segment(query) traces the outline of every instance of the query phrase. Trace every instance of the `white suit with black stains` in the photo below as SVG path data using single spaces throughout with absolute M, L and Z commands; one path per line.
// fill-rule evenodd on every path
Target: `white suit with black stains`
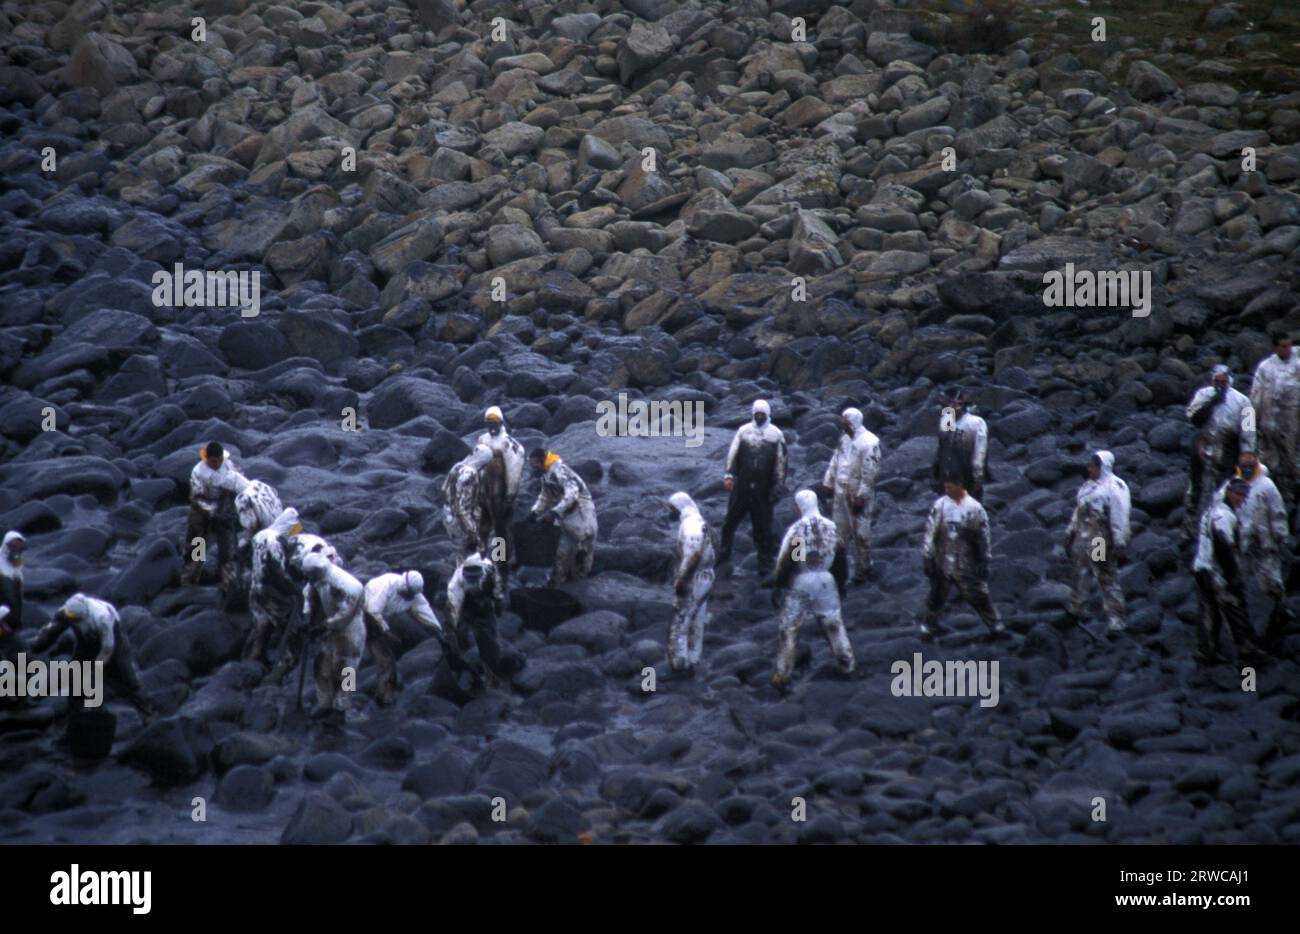
M 488 554 L 493 557 L 496 569 L 495 592 L 499 599 L 504 598 L 511 566 L 515 556 L 512 524 L 515 504 L 521 484 L 527 458 L 524 446 L 509 434 L 500 408 L 493 406 L 484 414 L 488 429 L 478 437 L 477 444 L 488 447 L 494 458 L 480 474 L 482 503 L 486 513 L 486 521 L 494 541 L 489 543 Z M 504 556 L 497 551 L 495 538 L 505 543 Z
M 550 515 L 559 526 L 561 534 L 547 586 L 556 586 L 591 574 L 598 524 L 594 503 L 586 484 L 578 474 L 561 461 L 558 455 L 549 452 L 544 464 L 540 493 L 531 511 L 534 520 Z
M 700 662 L 704 632 L 708 619 L 708 601 L 715 579 L 715 553 L 710 529 L 693 499 L 684 492 L 676 492 L 669 501 L 679 517 L 674 546 L 671 572 L 674 595 L 673 619 L 669 630 L 668 655 L 672 669 L 680 671 L 692 668 Z
M 395 696 L 398 688 L 396 665 L 396 640 L 391 630 L 391 622 L 401 618 L 411 619 L 427 629 L 440 634 L 442 626 L 424 594 L 424 577 L 414 570 L 403 573 L 387 573 L 370 580 L 364 587 L 364 610 L 368 644 L 377 667 L 378 699 L 380 703 L 390 703 Z
M 246 650 L 246 657 L 255 661 L 263 660 L 268 635 L 287 626 L 300 593 L 300 586 L 289 563 L 289 538 L 302 529 L 296 509 L 288 508 L 281 511 L 268 527 L 256 533 L 252 539 L 252 579 L 249 595 L 249 609 L 255 623 Z
M 1087 581 L 1090 576 L 1095 579 L 1102 596 L 1104 611 L 1111 630 L 1124 629 L 1127 609 L 1118 575 L 1121 555 L 1127 550 L 1130 534 L 1131 498 L 1127 484 L 1113 473 L 1114 455 L 1108 451 L 1097 451 L 1095 456 L 1099 462 L 1099 476 L 1097 480 L 1087 479 L 1076 495 L 1076 505 L 1067 529 L 1068 549 L 1072 565 L 1072 587 L 1069 607 L 1071 615 L 1081 616 L 1086 598 Z
M 930 587 L 922 629 L 923 636 L 939 627 L 939 619 L 953 588 L 972 606 L 993 632 L 998 633 L 1003 627 L 1000 617 L 991 600 L 988 581 L 988 572 L 992 557 L 989 519 L 983 507 L 970 493 L 965 493 L 959 502 L 945 494 L 936 500 L 930 512 L 924 534 L 922 552 Z
M 313 554 L 303 560 L 303 571 L 307 578 L 310 594 L 318 599 L 323 618 L 314 670 L 317 693 L 317 713 L 345 709 L 345 692 L 341 691 L 345 669 L 350 668 L 355 675 L 365 649 L 366 630 L 363 616 L 364 602 L 364 588 L 356 578 L 321 555 Z M 311 618 L 311 609 L 309 600 L 303 607 L 304 619 Z
M 489 527 L 483 488 L 483 471 L 493 459 L 492 450 L 485 445 L 477 445 L 470 455 L 453 466 L 446 477 L 443 489 L 444 497 L 443 522 L 452 544 L 460 557 L 486 549 Z
M 43 652 L 52 645 L 65 630 L 72 628 L 75 637 L 74 660 L 79 661 L 102 662 L 105 682 L 112 685 L 144 714 L 153 713 L 152 705 L 143 693 L 130 644 L 122 628 L 117 610 L 110 602 L 79 593 L 68 599 L 50 621 L 37 634 L 27 648 L 34 653 Z
M 838 553 L 842 566 L 843 554 L 834 522 L 820 515 L 816 494 L 810 490 L 801 490 L 795 497 L 801 516 L 786 532 L 781 544 L 774 573 L 777 587 L 784 591 L 779 624 L 779 646 L 776 673 L 782 681 L 788 681 L 796 660 L 799 632 L 804 622 L 813 617 L 821 624 L 836 662 L 842 672 L 851 672 L 855 666 L 855 657 L 842 620 L 839 585 L 832 571 Z
M 1248 397 L 1233 388 L 1233 377 L 1226 366 L 1220 365 L 1213 368 L 1213 374 L 1227 376 L 1227 389 L 1220 394 L 1213 383 L 1196 391 L 1186 409 L 1187 418 L 1200 430 L 1193 449 L 1189 481 L 1184 502 L 1184 533 L 1189 536 L 1197 529 L 1200 517 L 1214 496 L 1220 484 L 1232 477 L 1241 450 L 1257 450 L 1256 412 Z
M 1300 355 L 1293 350 L 1285 361 L 1275 353 L 1269 355 L 1256 368 L 1251 385 L 1250 400 L 1256 412 L 1258 451 L 1261 460 L 1268 468 L 1282 498 L 1288 515 L 1295 507 L 1300 476 Z
M 192 585 L 199 582 L 208 551 L 214 544 L 220 553 L 219 574 L 222 589 L 228 593 L 239 578 L 236 550 L 239 519 L 233 508 L 234 499 L 251 483 L 235 466 L 228 452 L 224 454 L 220 467 L 213 471 L 204 458 L 205 448 L 190 474 L 190 506 L 182 553 L 186 561 L 181 577 L 182 584 Z M 204 560 L 195 559 L 196 540 L 202 540 Z M 223 507 L 228 500 L 232 505 L 228 515 Z
M 240 523 L 239 544 L 240 550 L 250 547 L 252 540 L 257 533 L 269 527 L 282 512 L 284 508 L 276 490 L 268 484 L 259 480 L 253 480 L 235 497 L 235 506 Z
M 1235 510 L 1225 496 L 1216 491 L 1199 521 L 1193 569 L 1198 594 L 1201 622 L 1198 635 L 1199 650 L 1203 659 L 1212 660 L 1218 656 L 1219 638 L 1223 622 L 1227 622 L 1238 648 L 1254 648 L 1256 641 L 1250 623 L 1246 604 L 1245 577 L 1241 567 L 1241 518 L 1239 511 L 1244 505 Z
M 876 482 L 881 464 L 881 449 L 878 437 L 863 427 L 863 415 L 857 408 L 848 408 L 842 414 L 850 430 L 842 435 L 821 483 L 832 491 L 832 516 L 849 563 L 850 574 L 855 582 L 864 579 L 871 566 L 870 531 Z
M 1289 534 L 1288 513 L 1279 489 L 1271 478 L 1269 469 L 1261 461 L 1253 477 L 1244 477 L 1240 468 L 1237 474 L 1251 486 L 1248 496 L 1236 513 L 1239 527 L 1240 553 L 1252 570 L 1261 591 L 1274 602 L 1270 620 L 1270 631 L 1277 632 L 1290 615 L 1285 604 L 1285 586 L 1282 567 L 1282 554 L 1287 545 Z M 1217 498 L 1221 500 L 1228 485 L 1224 484 L 1217 492 Z

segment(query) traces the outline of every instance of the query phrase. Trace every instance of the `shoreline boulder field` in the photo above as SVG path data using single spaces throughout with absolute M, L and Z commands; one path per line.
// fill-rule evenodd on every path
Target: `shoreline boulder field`
M 0 712 L 0 841 L 8 843 L 1300 843 L 1300 632 L 1291 631 L 1258 669 L 1195 663 L 1197 596 L 1180 530 L 1193 429 L 1183 407 L 1221 362 L 1244 392 L 1277 327 L 1300 335 L 1300 22 L 1288 3 L 1155 4 L 1149 13 L 1049 4 L 715 0 L 195 0 L 0 1 L 0 529 L 26 536 L 24 636 L 79 590 L 114 602 L 158 716 L 147 721 L 118 699 L 112 754 L 92 764 L 69 754 L 60 699 Z M 251 617 L 221 605 L 212 565 L 200 587 L 180 586 L 189 476 L 204 444 L 219 440 L 246 476 L 270 483 L 363 582 L 391 570 L 419 569 L 439 616 L 455 555 L 441 521 L 442 478 L 467 453 L 493 404 L 526 448 L 549 447 L 586 480 L 600 517 L 593 575 L 568 587 L 583 612 L 544 633 L 506 610 L 499 630 L 528 663 L 513 685 L 466 698 L 434 678 L 440 644 L 416 625 L 396 627 L 402 692 L 390 708 L 374 704 L 374 664 L 364 662 L 345 725 L 330 728 L 293 717 L 297 675 L 274 687 L 240 653 Z M 797 518 L 793 493 L 820 481 L 851 405 L 884 448 L 872 529 L 875 574 L 842 603 L 859 670 L 839 678 L 821 630 L 806 626 L 791 692 L 773 690 L 777 616 L 759 582 L 747 523 L 737 537 L 733 573 L 719 575 L 696 677 L 673 678 L 663 648 L 672 611 L 670 494 L 684 489 L 720 527 L 726 449 L 760 397 L 789 443 L 788 487 L 775 512 L 780 531 Z M 989 427 L 992 596 L 1015 639 L 988 643 L 968 607 L 948 613 L 959 636 L 922 644 L 915 629 L 927 593 L 920 552 L 944 388 L 958 383 Z M 1056 625 L 1070 596 L 1064 533 L 1089 454 L 1108 449 L 1132 493 L 1132 539 L 1122 575 L 1130 628 L 1114 639 Z M 923 658 L 998 663 L 998 698 L 897 696 L 893 665 Z M 702 411 L 690 435 L 609 433 L 602 411 Z M 538 587 L 548 562 L 537 560 L 512 583 Z M 1075 280 L 1050 301 L 1047 280 L 1069 269 Z M 538 494 L 528 477 L 517 517 Z

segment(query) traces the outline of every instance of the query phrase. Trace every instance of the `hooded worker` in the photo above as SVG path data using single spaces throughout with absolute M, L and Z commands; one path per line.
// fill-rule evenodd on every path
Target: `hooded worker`
M 774 544 L 773 519 L 774 506 L 785 482 L 786 450 L 784 433 L 771 423 L 771 410 L 768 401 L 760 399 L 752 404 L 752 420 L 738 429 L 729 448 L 725 467 L 724 486 L 730 495 L 722 529 L 719 561 L 726 562 L 730 560 L 735 531 L 744 517 L 749 517 L 758 560 L 759 575 L 767 575 L 772 569 Z
M 810 617 L 819 622 L 827 639 L 839 670 L 846 674 L 854 670 L 856 662 L 842 619 L 840 601 L 846 587 L 847 561 L 833 521 L 820 515 L 816 492 L 802 489 L 794 497 L 801 516 L 787 530 L 781 544 L 773 576 L 765 582 L 774 584 L 773 602 L 781 604 L 778 659 L 772 682 L 782 692 L 788 690 L 797 654 L 799 630 Z
M 1187 418 L 1200 430 L 1192 452 L 1189 481 L 1184 503 L 1183 539 L 1190 540 L 1197 529 L 1200 517 L 1220 484 L 1232 477 L 1240 450 L 1256 450 L 1256 413 L 1250 401 L 1245 395 L 1233 388 L 1233 378 L 1227 366 L 1218 364 L 1213 370 L 1211 385 L 1200 389 L 1194 394 L 1186 409 Z
M 552 569 L 546 583 L 547 587 L 555 587 L 574 579 L 586 577 L 592 569 L 598 524 L 594 503 L 586 484 L 580 476 L 565 464 L 558 455 L 542 448 L 536 448 L 529 455 L 529 466 L 542 477 L 541 491 L 530 513 L 531 518 L 559 526 L 561 533 Z
M 1076 505 L 1067 529 L 1066 548 L 1072 564 L 1072 590 L 1066 617 L 1068 623 L 1078 623 L 1082 614 L 1088 577 L 1095 578 L 1101 594 L 1110 633 L 1120 633 L 1126 628 L 1126 605 L 1117 572 L 1126 560 L 1130 533 L 1131 498 L 1127 484 L 1113 473 L 1114 457 L 1110 451 L 1096 451 L 1090 459 L 1087 468 L 1088 478 L 1076 495 Z
M 925 615 L 918 631 L 923 639 L 943 632 L 939 619 L 952 590 L 956 589 L 962 598 L 974 608 L 995 638 L 1005 634 L 1005 626 L 991 600 L 988 577 L 992 554 L 989 520 L 983 506 L 967 492 L 959 474 L 954 473 L 945 478 L 944 493 L 933 504 L 925 529 L 922 549 L 924 569 L 930 583 Z
M 832 497 L 832 516 L 849 562 L 851 579 L 855 584 L 865 580 L 871 569 L 870 530 L 876 480 L 878 476 L 882 457 L 879 438 L 863 426 L 863 416 L 860 410 L 850 407 L 843 411 L 840 420 L 842 434 L 822 481 L 822 486 L 830 490 Z
M 668 658 L 674 671 L 690 671 L 700 662 L 704 631 L 708 619 L 708 601 L 714 582 L 715 555 L 711 530 L 695 502 L 687 493 L 678 491 L 668 499 L 677 526 L 671 569 L 674 598 L 674 611 L 668 639 Z
M 1282 566 L 1282 553 L 1287 544 L 1289 531 L 1288 514 L 1279 490 L 1271 478 L 1269 470 L 1254 451 L 1242 451 L 1238 459 L 1237 476 L 1250 486 L 1245 501 L 1237 511 L 1240 533 L 1240 554 L 1253 572 L 1261 591 L 1273 601 L 1264 641 L 1273 643 L 1294 618 L 1285 601 L 1286 596 Z M 1217 492 L 1220 499 L 1226 491 L 1227 483 Z
M 24 582 L 22 564 L 26 544 L 24 536 L 19 531 L 8 531 L 0 545 L 0 657 L 4 657 L 4 645 L 9 636 L 22 626 Z
M 1268 468 L 1273 481 L 1282 497 L 1288 517 L 1295 508 L 1300 477 L 1300 356 L 1294 352 L 1292 336 L 1279 330 L 1274 333 L 1273 341 L 1274 353 L 1265 358 L 1256 368 L 1251 385 L 1250 400 L 1257 417 L 1258 451 L 1260 459 Z
M 442 626 L 424 594 L 424 578 L 419 572 L 412 570 L 401 573 L 387 573 L 374 578 L 364 586 L 364 617 L 366 629 L 366 642 L 377 665 L 377 701 L 385 706 L 395 699 L 399 684 L 396 665 L 397 643 L 390 624 L 400 618 L 411 619 L 438 635 L 442 635 Z
M 515 553 L 512 528 L 513 513 L 527 458 L 524 447 L 508 433 L 500 407 L 492 406 L 485 413 L 485 431 L 477 438 L 477 443 L 489 447 L 493 454 L 493 461 L 482 471 L 483 497 L 493 540 L 489 553 L 495 559 L 497 598 L 503 599 Z M 498 543 L 504 545 L 503 551 L 497 548 Z
M 1224 620 L 1229 624 L 1239 655 L 1261 657 L 1262 653 L 1251 627 L 1246 607 L 1245 579 L 1241 566 L 1241 532 L 1240 511 L 1250 492 L 1250 483 L 1235 477 L 1228 484 L 1222 495 L 1215 494 L 1200 519 L 1193 568 L 1199 599 L 1201 622 L 1198 643 L 1198 659 L 1207 665 L 1219 659 L 1219 637 Z
M 938 447 L 932 473 L 936 492 L 943 493 L 945 478 L 955 473 L 968 493 L 982 503 L 984 483 L 988 476 L 987 458 L 988 454 L 988 430 L 986 421 L 972 412 L 964 392 L 960 387 L 951 387 L 945 392 L 939 420 Z
M 215 543 L 220 554 L 219 564 L 221 588 L 227 594 L 232 593 L 238 577 L 238 565 L 235 545 L 238 520 L 234 506 L 235 499 L 250 483 L 237 469 L 218 441 L 210 441 L 200 452 L 200 459 L 190 473 L 190 503 L 183 554 L 189 557 L 181 576 L 181 584 L 192 585 L 199 583 L 208 549 Z
M 363 616 L 364 588 L 356 578 L 320 554 L 309 554 L 303 559 L 302 566 L 312 598 L 318 600 L 321 613 L 319 638 L 314 670 L 317 693 L 317 706 L 312 715 L 317 718 L 343 714 L 345 710 L 344 680 L 350 673 L 353 681 L 365 649 L 366 629 Z M 304 603 L 303 618 L 310 618 L 312 613 L 311 603 Z
M 235 506 L 240 526 L 238 545 L 241 551 L 249 548 L 254 537 L 259 532 L 269 527 L 282 512 L 284 508 L 276 490 L 268 484 L 259 480 L 251 480 L 235 498 Z
M 444 499 L 443 522 L 452 543 L 461 556 L 476 553 L 487 546 L 489 524 L 484 493 L 483 471 L 493 460 L 493 452 L 487 445 L 478 444 L 470 454 L 451 468 L 444 482 Z
M 462 560 L 448 582 L 447 595 L 451 649 L 457 656 L 456 663 L 463 664 L 462 653 L 467 652 L 471 642 L 478 648 L 479 666 L 470 669 L 476 682 L 487 680 L 490 684 L 508 680 L 524 666 L 522 657 L 501 645 L 497 630 L 495 593 L 493 578 L 495 571 L 493 563 L 484 555 L 474 554 Z
M 0 661 L 12 661 L 21 648 L 21 640 L 14 634 L 22 626 L 24 583 L 22 566 L 26 540 L 18 531 L 9 531 L 0 545 Z M 0 707 L 22 703 L 16 699 L 0 698 Z
M 267 635 L 288 626 L 300 595 L 303 582 L 291 568 L 289 562 L 289 539 L 303 530 L 298 513 L 291 507 L 281 511 L 268 527 L 257 532 L 252 539 L 252 578 L 249 595 L 249 608 L 255 622 L 245 649 L 245 657 L 254 661 L 263 662 Z
M 319 556 L 340 569 L 345 569 L 345 564 L 334 546 L 321 536 L 300 531 L 286 537 L 283 541 L 288 575 L 299 594 L 300 607 L 310 611 L 301 616 L 298 625 L 289 626 L 283 634 L 281 652 L 267 681 L 278 684 L 295 665 L 306 641 L 308 630 L 319 628 L 324 614 L 319 598 L 311 586 L 304 569 L 304 562 L 313 555 Z
M 76 662 L 103 663 L 103 680 L 120 693 L 147 717 L 154 713 L 153 705 L 143 693 L 130 644 L 115 608 L 109 602 L 80 593 L 71 596 L 33 639 L 28 648 L 33 653 L 45 652 L 70 627 L 76 640 L 73 656 Z

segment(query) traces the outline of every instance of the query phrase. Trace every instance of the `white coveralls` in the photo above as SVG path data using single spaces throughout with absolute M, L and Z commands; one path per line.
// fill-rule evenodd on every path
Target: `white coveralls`
M 680 516 L 674 546 L 672 566 L 672 581 L 674 593 L 674 612 L 669 634 L 667 651 L 671 667 L 678 671 L 691 669 L 700 662 L 705 626 L 708 620 L 708 601 L 715 579 L 715 553 L 710 529 L 692 498 L 684 492 L 676 492 L 669 501 Z
M 253 480 L 236 496 L 235 505 L 240 523 L 239 546 L 241 550 L 249 547 L 254 536 L 262 530 L 268 528 L 284 509 L 276 490 L 268 484 L 259 480 Z
M 404 617 L 412 619 L 427 629 L 441 634 L 442 626 L 423 592 L 424 586 L 423 576 L 414 570 L 403 573 L 389 573 L 378 576 L 367 583 L 364 590 L 364 608 L 367 642 L 377 667 L 379 703 L 390 703 L 394 698 L 398 688 L 395 639 L 391 630 L 390 621 Z
M 842 435 L 825 473 L 822 484 L 832 490 L 832 516 L 849 564 L 851 578 L 856 582 L 862 581 L 871 569 L 870 531 L 876 481 L 880 468 L 882 455 L 878 437 L 863 427 L 863 415 L 857 408 L 847 408 L 843 413 L 853 433 Z
M 544 466 L 541 491 L 531 511 L 532 518 L 539 519 L 548 514 L 554 517 L 561 530 L 561 536 L 547 585 L 553 587 L 588 575 L 592 568 L 598 525 L 594 503 L 585 482 L 555 454 L 549 454 Z
M 1282 497 L 1288 517 L 1295 507 L 1300 475 L 1300 355 L 1293 350 L 1285 361 L 1275 353 L 1270 355 L 1256 367 L 1251 387 L 1250 400 L 1256 412 L 1260 461 L 1266 464 Z
M 287 540 L 302 528 L 296 509 L 288 508 L 281 511 L 268 527 L 257 532 L 252 539 L 252 579 L 249 595 L 249 608 L 254 621 L 254 627 L 245 656 L 260 662 L 264 654 L 267 637 L 272 631 L 282 629 L 288 622 L 293 610 L 297 587 L 290 569 Z
M 469 456 L 452 467 L 445 480 L 443 489 L 444 497 L 443 522 L 453 547 L 462 558 L 486 548 L 489 526 L 482 486 L 482 472 L 492 459 L 492 451 L 485 445 L 478 445 Z
M 816 494 L 810 490 L 801 490 L 795 496 L 802 517 L 789 527 L 782 541 L 775 570 L 778 586 L 793 578 L 785 592 L 779 623 L 779 646 L 776 674 L 781 681 L 788 681 L 796 660 L 799 630 L 810 616 L 821 624 L 836 662 L 842 672 L 852 672 L 856 664 L 854 654 L 843 623 L 837 582 L 831 571 L 839 545 L 835 523 L 820 515 Z
M 1126 605 L 1118 574 L 1120 564 L 1117 553 L 1127 550 L 1130 534 L 1131 497 L 1127 484 L 1113 473 L 1114 455 L 1108 451 L 1099 451 L 1095 453 L 1100 462 L 1100 477 L 1096 480 L 1087 479 L 1076 495 L 1076 505 L 1067 530 L 1072 568 L 1072 588 L 1069 606 L 1071 616 L 1082 616 L 1089 575 L 1095 579 L 1102 597 L 1104 611 L 1111 631 L 1119 631 L 1125 627 Z M 1104 559 L 1094 560 L 1096 539 L 1104 542 Z
M 1220 365 L 1214 368 L 1213 374 L 1227 374 L 1229 385 L 1221 397 L 1213 384 L 1197 390 L 1186 408 L 1186 415 L 1200 430 L 1193 452 L 1189 483 L 1184 502 L 1184 534 L 1189 537 L 1198 527 L 1200 517 L 1214 496 L 1219 485 L 1232 477 L 1240 450 L 1256 450 L 1256 413 L 1249 399 L 1232 387 L 1233 379 L 1226 366 Z
M 345 709 L 345 697 L 341 690 L 345 668 L 351 668 L 355 674 L 365 649 L 366 632 L 363 614 L 364 588 L 355 577 L 331 563 L 323 555 L 315 554 L 303 558 L 303 569 L 308 579 L 308 591 L 319 600 L 323 617 L 322 623 L 324 631 L 320 638 L 314 669 L 317 697 L 316 715 Z M 304 620 L 311 617 L 310 601 L 306 601 L 303 610 Z

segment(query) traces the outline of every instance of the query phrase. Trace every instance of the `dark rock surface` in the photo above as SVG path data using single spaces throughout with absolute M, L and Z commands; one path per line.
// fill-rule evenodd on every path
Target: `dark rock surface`
M 70 763 L 55 700 L 0 717 L 0 838 L 6 842 L 925 842 L 1300 843 L 1300 636 L 1290 635 L 1248 693 L 1232 666 L 1202 672 L 1192 660 L 1196 598 L 1177 539 L 1191 433 L 1182 408 L 1215 362 L 1229 363 L 1244 391 L 1274 322 L 1300 331 L 1300 95 L 1245 87 L 1222 62 L 1245 27 L 1227 23 L 1212 47 L 1111 45 L 1064 55 L 1026 38 L 984 55 L 963 50 L 958 21 L 875 4 L 632 0 L 490 7 L 510 21 L 502 43 L 478 5 L 451 0 L 207 3 L 206 42 L 189 40 L 189 15 L 122 0 L 0 6 L 0 527 L 28 535 L 26 626 L 35 627 L 76 589 L 115 599 L 161 717 L 149 723 L 120 702 L 113 756 L 93 767 Z M 514 688 L 467 699 L 433 676 L 440 649 L 418 629 L 402 632 L 402 694 L 391 709 L 373 704 L 370 661 L 344 727 L 307 726 L 294 712 L 295 685 L 268 687 L 238 655 L 250 617 L 221 607 L 214 587 L 178 589 L 187 477 L 201 445 L 215 438 L 337 547 L 358 578 L 418 567 L 438 594 L 454 566 L 440 516 L 440 481 L 495 403 L 526 447 L 546 443 L 588 478 L 602 522 L 594 576 L 570 588 L 586 612 L 543 635 L 505 613 L 500 629 L 529 662 Z M 843 609 L 861 672 L 839 681 L 820 633 L 806 630 L 794 691 L 782 699 L 770 687 L 777 628 L 744 530 L 734 572 L 716 585 L 701 671 L 691 680 L 671 678 L 662 649 L 671 612 L 665 498 L 682 488 L 720 525 L 726 447 L 757 397 L 768 398 L 790 444 L 790 492 L 822 478 L 842 406 L 858 405 L 885 448 L 874 523 L 877 579 L 851 591 Z M 991 425 L 993 595 L 1018 637 L 1010 646 L 979 643 L 975 616 L 958 610 L 954 642 L 922 647 L 912 625 L 926 593 L 917 544 L 928 508 L 939 386 L 960 380 Z M 1108 643 L 1055 627 L 1069 577 L 1060 542 L 1089 449 L 1110 448 L 1134 498 L 1129 635 Z M 1042 273 L 1065 265 L 1151 272 L 1152 313 L 1044 307 Z M 1001 702 L 893 697 L 891 663 L 924 657 L 999 661 Z M 704 440 L 598 436 L 596 402 L 628 397 L 703 403 Z M 260 311 L 153 303 L 154 275 L 183 268 L 260 274 Z M 807 41 L 791 41 L 791 14 L 807 18 Z M 1242 171 L 1243 146 L 1256 147 L 1257 171 Z M 776 511 L 782 528 L 796 516 L 790 496 Z M 1094 797 L 1107 799 L 1108 821 L 1091 820 Z M 545 570 L 529 566 L 516 582 L 537 586 Z

